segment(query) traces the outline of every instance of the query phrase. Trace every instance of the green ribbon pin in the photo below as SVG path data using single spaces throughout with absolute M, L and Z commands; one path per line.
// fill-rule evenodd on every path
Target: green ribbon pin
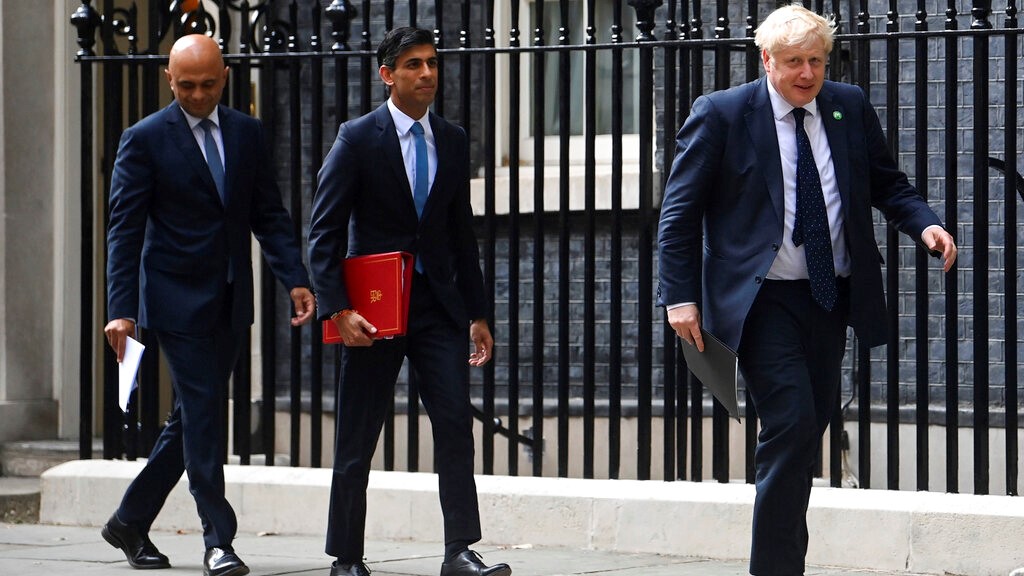
M 833 118 L 838 121 L 842 119 L 843 117 L 842 113 L 839 111 L 834 111 L 833 114 Z

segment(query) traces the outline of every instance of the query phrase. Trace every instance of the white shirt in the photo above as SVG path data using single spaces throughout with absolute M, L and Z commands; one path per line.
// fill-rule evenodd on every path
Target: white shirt
M 429 113 L 418 119 L 413 119 L 400 110 L 389 97 L 387 103 L 395 125 L 411 191 L 415 193 L 416 160 L 415 141 L 411 129 L 412 125 L 417 122 L 422 125 L 427 146 L 428 168 L 428 192 L 432 188 L 437 169 L 437 155 L 434 137 L 428 119 Z
M 201 152 L 206 159 L 205 134 L 203 128 L 199 126 L 203 119 L 191 115 L 182 108 L 182 110 L 187 120 Z M 219 121 L 218 108 L 215 107 L 213 111 L 207 118 L 215 125 L 211 129 L 211 133 L 216 143 L 223 167 L 224 157 L 225 159 L 222 134 L 219 125 Z
M 766 278 L 771 279 L 791 280 L 808 278 L 804 244 L 798 247 L 793 245 L 792 234 L 796 211 L 796 176 L 797 158 L 796 125 L 792 111 L 794 107 L 781 96 L 769 80 L 767 84 L 776 127 L 782 168 L 784 196 L 784 216 L 783 241 Z M 816 101 L 812 101 L 803 108 L 807 111 L 804 122 L 804 127 L 808 137 L 821 182 L 829 224 L 836 274 L 840 276 L 849 276 L 851 272 L 850 260 L 843 231 L 844 217 L 831 154 L 821 115 Z

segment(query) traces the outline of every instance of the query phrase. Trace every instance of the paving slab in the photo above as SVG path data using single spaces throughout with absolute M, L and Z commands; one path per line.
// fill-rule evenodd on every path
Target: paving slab
M 634 554 L 523 545 L 510 547 L 474 546 L 488 563 L 505 562 L 511 565 L 515 576 L 711 576 L 743 576 L 747 574 L 746 562 L 713 560 L 664 554 Z M 0 523 L 0 575 L 38 576 L 55 574 L 122 576 L 137 576 L 120 552 L 104 542 L 95 527 Z M 235 549 L 250 567 L 252 576 L 328 576 L 331 559 L 323 553 L 323 536 L 243 533 L 235 540 Z M 374 576 L 436 576 L 439 572 L 443 546 L 436 542 L 374 540 L 366 543 L 366 559 Z M 155 531 L 150 534 L 153 541 L 171 559 L 172 569 L 151 573 L 155 576 L 195 576 L 202 573 L 202 537 L 198 531 Z M 806 576 L 914 576 L 910 573 L 857 570 L 810 566 Z

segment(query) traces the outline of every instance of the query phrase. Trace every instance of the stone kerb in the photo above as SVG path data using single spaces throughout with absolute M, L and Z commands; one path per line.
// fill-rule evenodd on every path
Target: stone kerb
M 741 561 L 748 556 L 754 488 L 745 484 L 477 476 L 485 544 L 507 546 L 527 545 L 629 553 L 655 553 Z M 814 488 L 809 508 L 810 564 L 874 570 L 1004 576 L 1024 564 L 1024 499 L 1005 496 L 978 496 L 921 492 Z M 332 472 L 328 469 L 251 466 L 226 466 L 227 496 L 235 508 L 241 532 L 319 535 L 325 534 Z M 142 467 L 141 462 L 91 460 L 67 462 L 42 474 L 40 522 L 52 524 L 100 526 L 114 510 L 126 486 Z M 373 471 L 369 481 L 367 539 L 435 542 L 443 539 L 435 474 Z M 155 530 L 199 530 L 199 523 L 186 481 L 181 479 L 154 525 Z

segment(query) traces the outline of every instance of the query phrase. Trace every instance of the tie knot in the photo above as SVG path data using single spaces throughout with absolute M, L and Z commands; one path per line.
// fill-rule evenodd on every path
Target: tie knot
M 804 118 L 807 111 L 803 107 L 793 108 L 792 113 L 798 125 L 803 123 Z
M 422 125 L 418 122 L 414 122 L 410 129 L 411 132 L 416 136 L 421 136 L 425 134 L 424 129 Z
M 214 124 L 209 118 L 205 118 L 200 121 L 199 125 L 205 133 L 210 133 L 214 125 Z

